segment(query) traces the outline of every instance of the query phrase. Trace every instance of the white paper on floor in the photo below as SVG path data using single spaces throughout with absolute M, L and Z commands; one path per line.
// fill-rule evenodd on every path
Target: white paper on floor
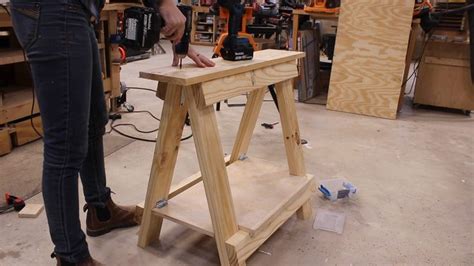
M 335 232 L 341 234 L 343 232 L 346 215 L 344 213 L 336 212 L 331 211 L 323 209 L 318 209 L 316 215 L 315 221 L 314 222 L 313 227 L 315 230 L 319 229 L 327 231 Z

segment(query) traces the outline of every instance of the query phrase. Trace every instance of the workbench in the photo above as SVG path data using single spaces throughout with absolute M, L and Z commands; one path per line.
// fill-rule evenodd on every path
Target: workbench
M 327 20 L 338 20 L 338 14 L 325 13 L 321 12 L 307 12 L 302 9 L 294 9 L 292 15 L 293 26 L 292 29 L 292 45 L 291 49 L 293 50 L 297 50 L 298 39 L 299 23 L 299 17 L 302 16 L 309 16 L 314 19 Z
M 216 64 L 215 68 L 198 68 L 193 65 L 184 65 L 182 70 L 175 67 L 163 67 L 140 73 L 140 77 L 159 81 L 159 90 L 166 89 L 163 109 L 143 213 L 139 235 L 138 245 L 143 248 L 159 237 L 164 218 L 215 238 L 220 259 L 221 265 L 245 265 L 245 260 L 286 221 L 296 212 L 299 218 L 304 219 L 311 217 L 310 197 L 315 187 L 314 178 L 306 173 L 293 93 L 293 79 L 298 76 L 297 60 L 304 57 L 304 53 L 278 50 L 255 51 L 254 60 L 234 62 L 225 61 L 220 58 L 214 59 Z M 280 116 L 288 165 L 252 157 L 247 152 L 267 88 L 270 84 L 275 84 L 280 110 Z M 224 157 L 213 104 L 249 92 L 249 97 L 245 108 L 232 152 L 230 156 Z M 178 185 L 171 187 L 171 183 L 187 112 L 189 114 L 198 160 L 201 171 L 187 178 Z

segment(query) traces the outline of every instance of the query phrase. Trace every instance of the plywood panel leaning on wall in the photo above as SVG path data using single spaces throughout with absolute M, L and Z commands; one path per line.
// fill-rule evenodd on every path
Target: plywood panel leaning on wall
M 405 62 L 411 26 L 414 4 L 414 0 L 401 0 L 397 1 L 389 0 L 349 0 L 342 2 L 332 71 L 327 105 L 328 109 L 392 119 L 396 118 L 397 109 L 405 66 Z

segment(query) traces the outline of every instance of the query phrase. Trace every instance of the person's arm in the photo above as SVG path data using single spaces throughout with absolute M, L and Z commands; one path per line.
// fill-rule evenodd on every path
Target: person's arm
M 185 26 L 186 18 L 177 7 L 175 0 L 144 0 L 143 2 L 145 6 L 154 8 L 161 16 L 165 22 L 165 26 L 161 29 L 161 33 L 162 33 L 171 41 L 175 43 L 179 41 L 183 35 Z
M 146 6 L 155 8 L 155 10 L 159 12 L 165 22 L 165 27 L 162 28 L 161 31 L 172 43 L 176 43 L 180 40 L 184 33 L 186 18 L 177 7 L 174 0 L 147 0 L 143 1 Z M 191 47 L 189 47 L 188 56 L 195 62 L 197 66 L 202 67 L 212 67 L 216 64 L 206 57 L 201 55 Z M 178 64 L 178 59 L 174 51 L 174 44 L 173 47 L 173 52 L 174 56 L 172 65 L 175 66 Z
M 215 63 L 207 57 L 200 54 L 192 47 L 190 46 L 187 54 L 195 63 L 198 67 L 203 67 L 201 68 L 208 67 L 214 67 Z M 173 56 L 174 54 L 172 66 L 178 66 L 179 60 L 179 59 L 176 54 L 173 45 Z

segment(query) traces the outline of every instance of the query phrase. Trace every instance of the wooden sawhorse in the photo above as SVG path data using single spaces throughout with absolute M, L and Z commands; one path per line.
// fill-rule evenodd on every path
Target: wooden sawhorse
M 146 247 L 153 240 L 159 238 L 163 217 L 215 238 L 220 259 L 221 265 L 245 265 L 245 260 L 290 217 L 296 212 L 299 218 L 306 219 L 311 216 L 310 196 L 315 187 L 314 177 L 306 174 L 293 95 L 293 78 L 298 76 L 297 59 L 304 57 L 304 53 L 276 50 L 263 50 L 255 53 L 254 59 L 250 61 L 231 62 L 216 58 L 216 67 L 201 69 L 186 64 L 181 70 L 171 67 L 160 68 L 146 73 L 140 72 L 141 77 L 160 81 L 160 87 L 166 86 L 166 93 L 144 208 L 138 243 L 139 247 Z M 249 158 L 245 155 L 262 105 L 267 86 L 275 83 L 280 109 L 280 115 L 288 161 L 288 166 L 256 158 Z M 232 154 L 225 158 L 221 144 L 213 104 L 246 92 L 250 94 L 240 125 Z M 172 188 L 171 184 L 185 119 L 188 111 L 201 172 L 191 176 Z

